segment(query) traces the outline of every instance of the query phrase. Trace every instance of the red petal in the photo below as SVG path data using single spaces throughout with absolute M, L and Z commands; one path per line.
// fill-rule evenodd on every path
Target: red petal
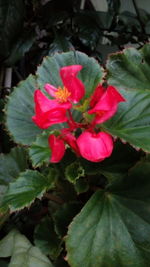
M 112 137 L 108 134 L 104 132 L 101 132 L 97 134 L 96 133 L 92 133 L 88 131 L 85 131 L 78 137 L 77 142 L 80 152 L 82 157 L 90 161 L 94 162 L 98 162 L 103 160 L 111 155 L 113 148 L 113 142 Z
M 45 129 L 49 127 L 54 124 L 59 123 L 66 122 L 68 119 L 66 115 L 66 110 L 71 107 L 71 104 L 69 103 L 60 104 L 55 100 L 48 99 L 40 90 L 36 90 L 35 93 L 34 97 L 35 105 L 35 116 L 32 117 L 32 119 L 39 128 Z
M 57 137 L 54 135 L 50 135 L 48 140 L 50 148 L 52 153 L 51 152 L 51 157 L 50 162 L 54 163 L 58 163 L 63 157 L 65 152 L 65 145 L 63 140 L 61 139 L 59 138 L 61 137 Z
M 70 145 L 70 146 L 74 151 L 77 155 L 80 155 L 80 152 L 77 144 L 77 140 L 75 136 L 72 134 L 68 128 L 64 129 L 62 131 L 62 137 L 65 142 L 69 145 Z
M 104 87 L 101 85 L 99 85 L 95 90 L 91 98 L 90 105 L 91 108 L 93 108 L 97 103 L 100 99 L 104 93 L 105 91 Z
M 83 97 L 85 93 L 85 89 L 83 83 L 76 77 L 78 73 L 82 68 L 82 66 L 80 65 L 72 65 L 70 66 L 66 66 L 61 68 L 60 71 L 60 75 L 64 85 L 68 90 L 71 94 L 72 95 L 68 98 L 74 103 L 76 103 L 80 101 Z
M 110 86 L 109 86 L 106 91 L 106 93 L 105 91 L 99 100 L 98 100 L 96 104 L 93 108 L 87 112 L 90 114 L 96 113 L 96 117 L 94 121 L 97 123 L 101 123 L 107 120 L 113 116 L 116 112 L 118 107 L 118 103 L 126 101 L 121 95 L 114 87 Z

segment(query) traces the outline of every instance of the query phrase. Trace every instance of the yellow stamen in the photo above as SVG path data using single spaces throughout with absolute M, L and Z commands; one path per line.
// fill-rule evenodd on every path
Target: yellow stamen
M 60 102 L 62 103 L 67 101 L 69 96 L 71 95 L 71 94 L 66 87 L 60 88 L 62 87 L 58 87 L 58 90 L 55 94 L 56 99 Z

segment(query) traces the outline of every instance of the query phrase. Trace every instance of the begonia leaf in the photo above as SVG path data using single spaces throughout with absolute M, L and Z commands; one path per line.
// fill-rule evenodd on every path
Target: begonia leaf
M 34 76 L 30 75 L 25 81 L 20 82 L 16 88 L 14 88 L 14 90 L 9 99 L 7 104 L 6 109 L 7 118 L 6 125 L 9 131 L 13 137 L 15 142 L 20 143 L 24 145 L 29 145 L 34 141 L 36 137 L 41 131 L 32 121 L 32 117 L 34 113 L 34 104 L 33 97 L 34 91 L 37 87 L 36 82 Z
M 103 75 L 103 71 L 99 64 L 98 64 L 94 58 L 89 58 L 86 54 L 76 51 L 73 51 L 69 52 L 60 54 L 56 54 L 52 57 L 47 57 L 44 59 L 42 64 L 38 67 L 37 72 L 37 81 L 40 88 L 43 89 L 44 85 L 47 83 L 54 85 L 55 87 L 62 86 L 62 82 L 59 73 L 60 68 L 64 66 L 73 65 L 82 65 L 83 69 L 79 72 L 78 77 L 84 83 L 86 92 L 86 97 L 87 97 L 93 92 L 97 85 L 97 84 L 101 82 Z
M 80 177 L 84 177 L 84 175 L 85 175 L 83 167 L 81 166 L 79 162 L 76 161 L 72 163 L 66 167 L 65 172 L 65 176 L 68 181 L 75 184 L 76 183 L 76 179 L 77 181 Z
M 109 58 L 106 65 L 108 72 L 107 79 L 108 77 L 108 83 L 122 88 L 123 87 L 133 89 L 150 89 L 149 83 L 150 85 L 150 44 L 146 44 L 142 49 L 138 50 L 134 48 L 128 48 L 123 50 L 123 52 L 115 53 L 117 54 L 112 54 Z
M 66 237 L 67 256 L 70 266 L 75 267 L 82 266 L 89 267 L 114 267 L 118 266 L 123 267 L 146 267 L 149 265 L 150 257 L 150 212 L 149 208 L 150 202 L 150 182 L 149 178 L 150 174 L 150 166 L 149 162 L 139 162 L 120 183 L 119 185 L 107 189 L 107 191 L 99 190 L 92 196 L 82 210 L 74 219 L 70 225 L 67 238 Z
M 54 226 L 52 219 L 47 216 L 36 226 L 34 233 L 34 242 L 37 247 L 39 247 L 43 254 L 48 255 L 54 260 L 58 257 L 62 249 L 61 244 L 62 242 L 57 235 L 55 231 Z
M 33 166 L 36 167 L 40 166 L 41 165 L 45 162 L 45 163 L 49 163 L 50 159 L 51 151 L 48 145 L 48 140 L 49 134 L 44 132 L 41 135 L 37 136 L 36 140 L 31 146 L 29 150 L 29 155 L 32 161 Z
M 20 147 L 15 147 L 7 154 L 1 154 L 0 157 L 0 184 L 8 185 L 8 183 L 13 181 L 13 180 L 19 176 L 20 172 L 21 172 L 25 171 L 28 166 L 27 161 L 27 154 L 25 149 Z
M 71 201 L 67 203 L 65 203 L 54 213 L 53 218 L 54 219 L 55 227 L 57 234 L 61 236 L 65 236 L 67 232 L 68 228 L 68 226 L 71 222 L 73 218 L 81 209 L 81 203 L 79 202 Z
M 36 198 L 41 198 L 45 192 L 47 190 L 53 187 L 53 180 L 50 174 L 47 176 L 42 175 L 40 172 L 31 170 L 26 170 L 26 171 L 20 174 L 17 180 L 9 184 L 8 190 L 6 193 L 3 201 L 3 205 L 7 204 L 10 208 L 11 212 L 25 207 L 30 205 Z
M 12 230 L 12 231 L 8 233 L 8 235 L 3 238 L 0 242 L 0 257 L 4 258 L 6 257 L 10 257 L 11 255 L 11 261 L 10 259 L 9 267 L 18 267 L 22 266 L 27 267 L 36 267 L 34 266 L 43 267 L 51 267 L 53 266 L 49 259 L 40 251 L 40 249 L 32 245 L 28 239 L 23 235 L 21 234 L 16 230 Z
M 76 182 L 74 186 L 75 189 L 78 195 L 79 194 L 84 193 L 89 190 L 89 186 L 88 182 L 85 178 L 81 177 L 76 181 Z
M 7 218 L 9 213 L 8 210 L 8 205 L 3 205 L 3 200 L 7 191 L 8 186 L 9 182 L 13 182 L 19 175 L 21 171 L 22 172 L 25 171 L 28 166 L 27 161 L 27 154 L 25 149 L 20 147 L 16 147 L 12 149 L 11 149 L 10 153 L 6 154 L 1 154 L 0 157 L 0 226 L 4 223 Z
M 129 90 L 121 89 L 120 91 L 123 96 L 125 97 L 126 101 L 127 102 L 121 103 L 120 102 L 119 107 L 117 113 L 109 120 L 105 123 L 103 125 L 104 129 L 108 131 L 111 134 L 116 137 L 118 137 L 134 146 L 134 147 L 139 149 L 140 148 L 144 150 L 145 151 L 150 152 L 150 96 L 150 92 L 147 90 L 144 91 L 139 89 Z
M 79 52 L 74 52 L 72 51 L 67 53 L 57 54 L 52 57 L 46 57 L 37 71 L 37 76 L 30 75 L 27 79 L 18 84 L 11 95 L 6 106 L 6 112 L 7 118 L 6 125 L 15 142 L 20 143 L 24 145 L 31 145 L 35 140 L 37 135 L 41 133 L 41 129 L 36 126 L 32 120 L 32 116 L 34 115 L 34 92 L 37 88 L 41 88 L 43 91 L 43 88 L 46 83 L 50 83 L 55 86 L 61 86 L 62 84 L 59 73 L 60 68 L 63 66 L 78 64 L 82 64 L 83 68 L 78 76 L 80 80 L 81 79 L 85 86 L 86 92 L 86 97 L 90 95 L 93 91 L 97 85 L 102 79 L 103 73 L 102 69 L 96 61 L 95 59 L 91 58 L 84 54 Z M 81 115 L 81 113 L 77 111 L 74 111 L 74 118 L 78 119 Z M 52 129 L 59 129 L 61 128 L 60 124 L 56 124 L 49 128 Z

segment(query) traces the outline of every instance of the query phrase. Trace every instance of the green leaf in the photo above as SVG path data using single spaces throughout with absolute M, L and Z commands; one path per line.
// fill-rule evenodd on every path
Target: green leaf
M 47 216 L 42 220 L 40 224 L 37 225 L 34 232 L 34 242 L 37 247 L 39 247 L 43 254 L 49 255 L 53 260 L 57 258 L 59 255 L 62 249 L 61 246 L 62 241 L 59 239 L 54 229 L 53 221 Z
M 19 176 L 20 172 L 21 172 L 25 171 L 28 166 L 27 161 L 27 154 L 25 149 L 20 147 L 16 147 L 12 149 L 9 154 L 1 154 L 0 157 L 0 184 L 8 185 L 8 183 L 13 181 L 13 180 Z
M 102 190 L 95 193 L 83 208 L 79 215 L 76 216 L 69 228 L 68 236 L 66 240 L 66 244 L 68 253 L 67 257 L 69 262 L 72 267 L 84 266 L 85 267 L 114 267 L 118 266 L 123 267 L 146 267 L 149 265 L 150 257 L 150 211 L 149 207 L 150 203 L 150 182 L 149 178 L 150 174 L 150 166 L 149 162 L 141 162 L 133 168 L 129 174 L 118 186 L 112 187 L 106 192 Z
M 66 235 L 68 229 L 68 225 L 70 224 L 72 220 L 75 216 L 80 210 L 81 208 L 81 204 L 78 202 L 73 201 L 64 204 L 54 213 L 53 218 L 54 219 L 56 232 L 58 233 L 58 235 L 62 236 L 62 237 Z
M 15 230 L 12 230 L 9 234 L 0 241 L 0 257 L 9 257 L 11 256 L 9 267 L 18 267 L 22 266 L 27 267 L 36 267 L 34 266 L 43 267 L 51 267 L 53 266 L 47 257 L 36 247 L 32 245 L 26 237 Z
M 84 177 L 85 174 L 84 171 L 83 167 L 81 166 L 79 162 L 75 161 L 77 162 L 74 162 L 67 166 L 65 170 L 65 176 L 68 181 L 75 184 L 77 179 L 81 178 L 79 177 Z
M 34 115 L 34 102 L 33 97 L 34 91 L 37 87 L 36 82 L 34 76 L 30 75 L 26 80 L 19 83 L 19 84 L 14 90 L 10 97 L 6 107 L 6 112 L 7 118 L 6 125 L 9 131 L 13 136 L 14 140 L 16 143 L 20 143 L 24 145 L 30 145 L 35 139 L 37 135 L 37 134 L 41 133 L 41 130 L 34 124 L 32 120 L 32 116 Z
M 60 86 L 62 83 L 59 75 L 59 71 L 62 66 L 70 65 L 75 64 L 81 64 L 83 67 L 79 75 L 79 77 L 85 85 L 86 89 L 86 96 L 89 96 L 93 91 L 102 78 L 103 74 L 102 70 L 94 58 L 90 58 L 86 55 L 80 52 L 69 52 L 67 53 L 57 54 L 52 57 L 46 57 L 43 62 L 41 66 L 37 69 L 37 82 L 34 76 L 30 75 L 26 80 L 21 82 L 14 90 L 10 97 L 6 107 L 6 112 L 7 118 L 6 125 L 9 131 L 12 135 L 16 143 L 20 143 L 24 145 L 28 145 L 32 144 L 35 140 L 37 135 L 42 132 L 32 121 L 32 117 L 34 114 L 34 92 L 37 87 L 43 89 L 45 83 L 50 83 L 56 86 Z M 60 129 L 62 125 L 58 124 L 59 125 L 53 125 L 56 127 L 51 127 L 51 129 Z M 80 112 L 74 111 L 76 117 L 80 117 Z
M 30 205 L 36 198 L 41 198 L 46 190 L 47 190 L 52 187 L 53 187 L 52 177 L 50 176 L 45 177 L 45 176 L 41 174 L 37 171 L 26 170 L 25 172 L 21 173 L 18 179 L 14 182 L 9 184 L 8 190 L 4 198 L 3 204 L 5 205 L 9 205 L 11 211 L 15 211 L 15 210 L 23 208 Z
M 106 66 L 108 70 L 108 83 L 116 86 L 121 87 L 137 89 L 149 89 L 150 79 L 150 44 L 146 44 L 141 50 L 137 50 L 134 48 L 130 48 L 126 49 L 121 52 L 114 54 L 110 56 Z
M 59 73 L 60 68 L 64 66 L 71 65 L 79 64 L 83 66 L 83 68 L 78 75 L 79 79 L 81 79 L 85 86 L 86 90 L 86 97 L 90 96 L 90 95 L 96 87 L 98 83 L 102 80 L 103 72 L 102 68 L 99 65 L 94 58 L 89 57 L 83 53 L 76 51 L 72 51 L 70 52 L 60 54 L 56 54 L 52 57 L 46 57 L 43 61 L 42 65 L 38 68 L 37 73 L 38 78 L 37 81 L 40 88 L 43 89 L 45 83 L 49 83 L 57 87 L 62 85 L 62 82 Z
M 32 165 L 35 167 L 41 166 L 44 163 L 49 163 L 50 159 L 51 151 L 48 144 L 48 137 L 50 134 L 51 133 L 47 133 L 43 132 L 43 134 L 39 136 L 37 136 L 36 140 L 31 146 L 29 150 L 29 155 L 32 161 Z
M 8 218 L 9 216 L 9 210 L 6 204 L 5 208 L 4 206 L 3 209 L 1 208 L 3 200 L 4 197 L 7 190 L 7 186 L 3 185 L 0 185 L 0 229 Z
M 83 178 L 79 178 L 76 182 L 74 186 L 77 193 L 78 194 L 84 193 L 84 192 L 88 191 L 89 187 L 88 181 L 87 180 Z
M 74 48 L 70 41 L 63 35 L 61 33 L 57 33 L 54 35 L 56 35 L 54 40 L 50 45 L 49 50 L 50 48 L 49 55 L 50 56 L 55 55 L 53 54 L 60 52 L 58 53 L 63 52 L 67 52 L 71 50 L 74 50 Z
M 121 94 L 125 97 L 126 101 L 127 102 L 121 103 L 120 102 L 119 107 L 117 113 L 108 122 L 104 123 L 102 127 L 114 136 L 118 137 L 134 146 L 134 147 L 143 149 L 145 151 L 150 152 L 150 96 L 150 92 L 146 90 L 145 91 L 141 90 L 126 90 L 122 89 L 121 91 L 120 89 Z
M 29 51 L 31 47 L 32 46 L 35 39 L 35 33 L 32 31 L 28 31 L 30 32 L 24 32 L 16 41 L 11 50 L 11 51 L 10 55 L 5 62 L 5 65 L 10 66 L 14 65 L 15 63 L 23 57 L 25 53 Z
M 3 59 L 9 56 L 12 45 L 15 41 L 19 34 L 22 29 L 23 25 L 24 11 L 24 4 L 22 0 L 0 0 L 0 34 L 1 38 L 0 47 L 0 59 Z

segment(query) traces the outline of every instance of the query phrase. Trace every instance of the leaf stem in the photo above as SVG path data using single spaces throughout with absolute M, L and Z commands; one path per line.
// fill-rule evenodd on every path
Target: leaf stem
M 12 69 L 13 68 L 9 67 L 7 69 L 6 67 L 5 73 L 4 88 L 6 89 L 10 89 L 12 84 Z
M 54 195 L 49 193 L 45 193 L 44 196 L 45 197 L 50 200 L 55 202 L 59 204 L 63 204 L 64 202 L 62 199 L 57 196 Z

